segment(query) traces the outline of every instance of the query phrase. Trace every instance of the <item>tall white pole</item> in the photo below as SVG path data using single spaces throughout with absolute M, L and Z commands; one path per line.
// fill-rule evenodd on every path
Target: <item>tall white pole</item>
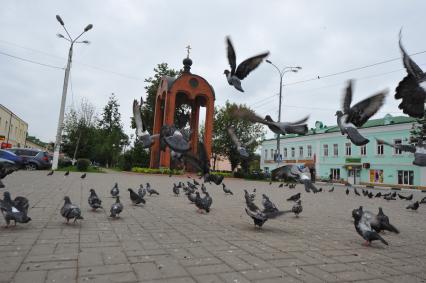
M 65 74 L 62 94 L 61 105 L 59 116 L 58 123 L 56 138 L 54 149 L 53 159 L 52 164 L 52 170 L 56 170 L 58 167 L 59 156 L 60 152 L 60 148 L 62 136 L 62 132 L 63 126 L 64 116 L 66 100 L 67 91 L 68 87 L 69 75 L 71 66 L 72 58 L 73 47 L 73 43 L 72 42 L 69 50 L 67 66 L 65 70 Z

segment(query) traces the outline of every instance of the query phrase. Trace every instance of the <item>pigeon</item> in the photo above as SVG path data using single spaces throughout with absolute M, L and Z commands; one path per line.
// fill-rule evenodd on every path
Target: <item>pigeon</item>
M 121 202 L 120 203 L 120 198 L 118 195 L 116 198 L 116 202 L 111 205 L 110 213 L 110 217 L 114 218 L 118 217 L 121 212 L 122 212 L 123 208 L 123 206 Z
M 244 189 L 245 194 L 244 195 L 246 203 L 247 208 L 251 211 L 255 212 L 259 210 L 259 209 L 255 203 L 254 202 L 254 197 L 253 199 L 249 193 L 248 193 L 246 189 Z
M 422 198 L 422 200 L 418 203 L 422 204 L 426 204 L 426 197 Z
M 298 121 L 292 122 L 274 122 L 270 115 L 266 115 L 264 119 L 262 118 L 251 110 L 244 108 L 237 108 L 232 112 L 232 116 L 236 118 L 245 120 L 249 121 L 253 123 L 258 123 L 266 125 L 270 130 L 276 134 L 283 134 L 281 135 L 290 134 L 296 134 L 303 135 L 308 132 L 308 128 L 306 122 L 310 116 L 308 116 Z
M 12 173 L 16 170 L 15 163 L 11 161 L 7 160 L 3 158 L 0 158 L 0 188 L 4 188 L 5 187 L 1 180 L 5 178 L 8 175 Z
M 301 204 L 301 200 L 300 199 L 293 205 L 292 210 L 292 211 L 296 216 L 297 218 L 298 216 L 303 210 L 303 208 Z
M 367 144 L 370 141 L 364 137 L 358 132 L 357 127 L 360 127 L 367 122 L 369 118 L 375 114 L 380 108 L 383 104 L 387 91 L 383 91 L 368 98 L 363 100 L 351 107 L 350 105 L 352 101 L 352 81 L 350 80 L 346 89 L 345 93 L 343 97 L 343 102 L 342 111 L 337 111 L 335 115 L 337 116 L 337 123 L 342 135 L 346 134 L 348 139 L 350 139 L 353 144 L 360 146 Z
M 375 198 L 379 198 L 378 197 L 380 198 L 382 196 L 381 192 L 378 192 L 375 196 Z
M 257 139 L 253 138 L 248 142 L 244 144 L 242 144 L 235 134 L 235 131 L 233 127 L 228 127 L 227 129 L 228 133 L 231 138 L 232 141 L 240 156 L 244 158 L 249 158 L 249 154 L 246 149 L 246 147 L 255 142 L 256 140 Z
M 270 201 L 269 197 L 264 194 L 262 194 L 262 204 L 264 208 L 263 212 L 269 213 L 276 212 L 278 211 L 277 206 L 276 208 L 275 204 Z
M 409 152 L 414 154 L 414 159 L 412 163 L 412 164 L 417 166 L 424 167 L 426 166 L 426 144 L 424 144 L 422 138 L 418 139 L 418 141 L 416 145 L 415 145 L 392 144 L 380 139 L 375 138 L 378 142 L 386 145 L 401 151 L 404 152 Z
M 228 188 L 226 186 L 223 182 L 222 184 L 223 190 L 225 194 L 228 194 L 233 195 L 233 192 Z
M 247 208 L 245 208 L 246 213 L 253 219 L 254 223 L 255 226 L 262 227 L 263 224 L 269 219 L 277 218 L 278 217 L 286 213 L 290 212 L 292 211 L 281 211 L 277 209 L 275 205 L 271 202 L 267 196 L 263 194 L 263 197 L 262 204 L 264 208 L 263 211 L 259 210 L 255 204 L 251 202 L 252 201 L 247 202 L 247 197 L 246 200 Z
M 145 198 L 144 197 L 146 194 L 146 190 L 141 183 L 140 186 L 138 190 L 138 194 L 141 198 Z
M 399 198 L 405 200 L 406 198 L 406 197 L 398 193 L 399 194 L 397 194 Z
M 69 172 L 71 171 L 67 170 L 64 175 L 65 176 L 67 176 L 71 173 Z
M 368 190 L 366 190 L 362 189 L 362 192 L 363 196 L 367 196 L 368 194 Z
M 130 188 L 128 188 L 128 190 L 130 194 L 130 198 L 133 204 L 136 205 L 140 204 L 141 203 L 145 204 L 146 203 L 144 199 L 142 198 Z
M 174 195 L 178 197 L 180 193 L 179 188 L 176 184 L 173 184 L 173 186 L 172 190 L 174 194 Z
M 84 179 L 86 178 L 86 173 L 82 174 L 84 175 L 80 175 L 82 176 L 79 178 Z
M 81 215 L 81 211 L 79 207 L 77 206 L 72 204 L 70 198 L 67 196 L 65 196 L 64 199 L 64 204 L 60 211 L 61 215 L 66 219 L 66 224 L 68 224 L 70 219 L 74 219 L 74 224 L 77 220 L 78 219 L 83 219 L 83 217 Z
M 190 202 L 193 203 L 196 201 L 196 197 L 195 193 L 187 193 L 187 197 Z
M 120 194 L 119 193 L 118 183 L 115 183 L 114 187 L 112 188 L 110 194 L 111 192 L 112 197 L 116 197 Z
M 257 68 L 264 59 L 269 55 L 269 51 L 260 54 L 249 58 L 240 63 L 237 68 L 236 61 L 236 56 L 234 48 L 231 41 L 230 36 L 226 37 L 227 49 L 227 54 L 228 60 L 231 70 L 225 70 L 224 73 L 226 76 L 229 85 L 234 86 L 238 91 L 244 92 L 241 86 L 241 81 L 252 71 Z
M 385 195 L 384 198 L 384 199 L 389 201 L 390 200 L 396 200 L 396 198 L 390 194 L 389 195 Z
M 305 190 L 308 194 L 311 190 L 315 193 L 320 192 L 312 182 L 310 177 L 310 173 L 306 171 L 307 169 L 306 167 L 304 170 L 300 169 L 301 168 L 296 165 L 284 165 L 284 166 L 276 168 L 277 169 L 272 170 L 272 178 L 282 178 L 294 180 L 299 181 L 299 182 L 304 184 Z
M 419 207 L 419 201 L 415 201 L 417 202 L 412 203 L 406 207 L 406 209 L 417 210 Z
M 46 175 L 48 176 L 52 176 L 54 174 L 54 170 L 52 170 Z
M 372 192 L 369 192 L 367 196 L 369 197 L 367 198 L 371 198 L 370 199 L 374 197 L 372 196 L 374 196 Z
M 391 195 L 392 198 L 396 198 L 397 193 L 395 192 L 394 191 Z
M 251 200 L 254 201 L 256 196 L 256 189 L 255 187 L 250 195 L 249 195 Z
M 399 230 L 391 224 L 390 225 L 389 218 L 389 217 L 383 213 L 383 211 L 381 207 L 379 207 L 379 212 L 377 215 L 377 219 L 379 223 L 380 224 L 378 229 L 377 229 L 374 227 L 372 228 L 376 230 L 376 232 L 380 232 L 383 230 L 385 230 L 399 234 Z
M 376 240 L 380 240 L 383 244 L 388 245 L 388 244 L 371 226 L 366 216 L 363 212 L 362 207 L 360 207 L 358 211 L 354 213 L 354 211 L 353 210 L 352 215 L 354 219 L 354 225 L 357 232 L 364 240 L 366 240 L 365 244 L 366 246 L 371 244 L 371 242 Z
M 400 31 L 399 36 L 399 46 L 402 54 L 403 64 L 407 72 L 407 76 L 402 79 L 396 88 L 395 93 L 395 99 L 402 99 L 402 100 L 398 107 L 406 114 L 414 118 L 422 118 L 425 113 L 426 87 L 426 75 L 423 71 L 410 57 L 405 50 L 402 44 L 402 31 Z
M 0 209 L 3 215 L 6 222 L 6 228 L 10 226 L 10 221 L 13 219 L 15 227 L 17 222 L 20 223 L 27 223 L 32 220 L 27 214 L 28 213 L 29 203 L 27 198 L 18 196 L 12 201 L 10 194 L 7 190 L 3 193 L 4 199 L 0 201 Z
M 259 210 L 253 211 L 246 208 L 245 209 L 245 210 L 248 216 L 249 216 L 253 219 L 255 227 L 257 226 L 260 228 L 262 227 L 264 223 L 268 220 L 267 216 Z
M 201 186 L 201 190 L 204 194 L 208 191 L 207 190 L 204 184 L 202 184 Z
M 143 103 L 143 101 L 142 100 L 140 105 L 137 100 L 133 100 L 133 115 L 136 126 L 136 135 L 138 139 L 142 144 L 143 149 L 144 148 L 149 148 L 153 145 L 154 141 L 155 138 L 159 138 L 159 134 L 154 135 L 150 135 L 147 130 L 145 125 L 143 122 L 141 112 L 140 110 Z
M 296 202 L 300 199 L 301 195 L 301 193 L 296 193 L 298 194 L 293 195 L 286 200 L 288 201 L 292 201 Z
M 360 194 L 356 188 L 354 186 L 354 191 L 355 195 L 360 196 Z
M 346 195 L 349 195 L 349 188 L 347 186 L 346 191 Z
M 101 204 L 102 202 L 98 197 L 94 189 L 90 189 L 90 194 L 88 198 L 88 203 L 89 205 L 94 211 L 99 208 L 102 208 Z
M 195 186 L 199 186 L 201 184 L 199 183 L 194 179 L 193 178 L 193 182 Z
M 318 192 L 322 192 L 323 190 L 321 186 L 318 190 Z M 315 190 L 314 193 L 316 193 Z
M 154 189 L 151 188 L 150 183 L 146 183 L 146 190 L 150 197 L 151 196 L 154 194 L 159 195 L 159 192 L 158 192 Z
M 285 183 L 282 183 L 277 187 L 282 188 L 283 188 L 284 184 Z
M 329 192 L 333 192 L 334 190 L 334 186 L 328 191 Z
M 210 208 L 212 204 L 213 201 L 211 197 L 208 192 L 205 192 L 205 196 L 206 197 L 202 198 L 201 203 L 201 209 L 205 210 L 207 214 L 208 213 L 210 212 Z
M 165 136 L 164 137 L 160 135 L 160 138 L 162 138 L 167 146 L 173 151 L 176 153 L 181 154 L 190 150 L 190 145 L 189 143 L 184 137 L 180 130 L 179 131 L 176 127 L 172 126 L 173 135 Z

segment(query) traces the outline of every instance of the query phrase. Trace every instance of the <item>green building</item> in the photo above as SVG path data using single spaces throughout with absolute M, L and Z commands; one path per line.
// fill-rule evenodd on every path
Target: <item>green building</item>
M 265 171 L 270 171 L 279 165 L 290 164 L 304 165 L 310 168 L 312 173 L 319 179 L 346 182 L 353 184 L 362 184 L 380 186 L 405 187 L 426 187 L 426 167 L 419 167 L 412 164 L 414 158 L 413 153 L 401 152 L 391 147 L 383 145 L 374 138 L 377 138 L 395 144 L 408 144 L 410 137 L 410 130 L 415 119 L 404 116 L 392 116 L 388 114 L 383 119 L 371 119 L 359 130 L 361 134 L 371 140 L 366 146 L 359 147 L 351 143 L 349 139 L 342 135 L 337 126 L 326 127 L 320 122 L 316 122 L 315 128 L 310 130 L 306 136 L 291 135 L 281 136 L 280 147 L 280 154 L 277 159 L 283 159 L 279 164 L 275 161 L 277 142 L 275 138 L 264 140 L 261 145 L 261 168 Z

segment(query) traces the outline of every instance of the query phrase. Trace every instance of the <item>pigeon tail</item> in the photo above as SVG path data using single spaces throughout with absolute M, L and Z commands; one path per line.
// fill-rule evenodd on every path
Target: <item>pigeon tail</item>
M 391 224 L 389 223 L 382 223 L 381 225 L 383 230 L 385 230 L 396 233 L 397 234 L 399 234 L 399 230 Z
M 367 144 L 369 141 L 369 140 L 361 135 L 356 128 L 351 127 L 347 127 L 346 130 L 348 137 L 355 145 L 360 146 Z

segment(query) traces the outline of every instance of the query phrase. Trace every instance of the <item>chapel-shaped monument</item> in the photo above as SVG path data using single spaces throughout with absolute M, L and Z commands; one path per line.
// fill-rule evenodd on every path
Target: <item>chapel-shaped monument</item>
M 203 140 L 205 145 L 208 156 L 211 156 L 211 151 L 214 111 L 214 105 L 215 95 L 213 87 L 201 76 L 190 73 L 192 61 L 189 57 L 189 48 L 188 55 L 183 61 L 184 68 L 180 76 L 176 77 L 163 76 L 158 87 L 156 97 L 153 130 L 153 134 L 159 134 L 162 126 L 175 124 L 175 115 L 176 109 L 185 104 L 190 108 L 189 125 L 191 131 L 190 140 L 191 151 L 196 155 L 199 136 L 199 121 L 200 107 L 206 107 L 206 114 Z M 160 148 L 160 142 L 157 138 L 151 149 L 150 164 L 150 168 L 170 167 L 171 161 L 170 149 L 167 147 L 164 152 Z

